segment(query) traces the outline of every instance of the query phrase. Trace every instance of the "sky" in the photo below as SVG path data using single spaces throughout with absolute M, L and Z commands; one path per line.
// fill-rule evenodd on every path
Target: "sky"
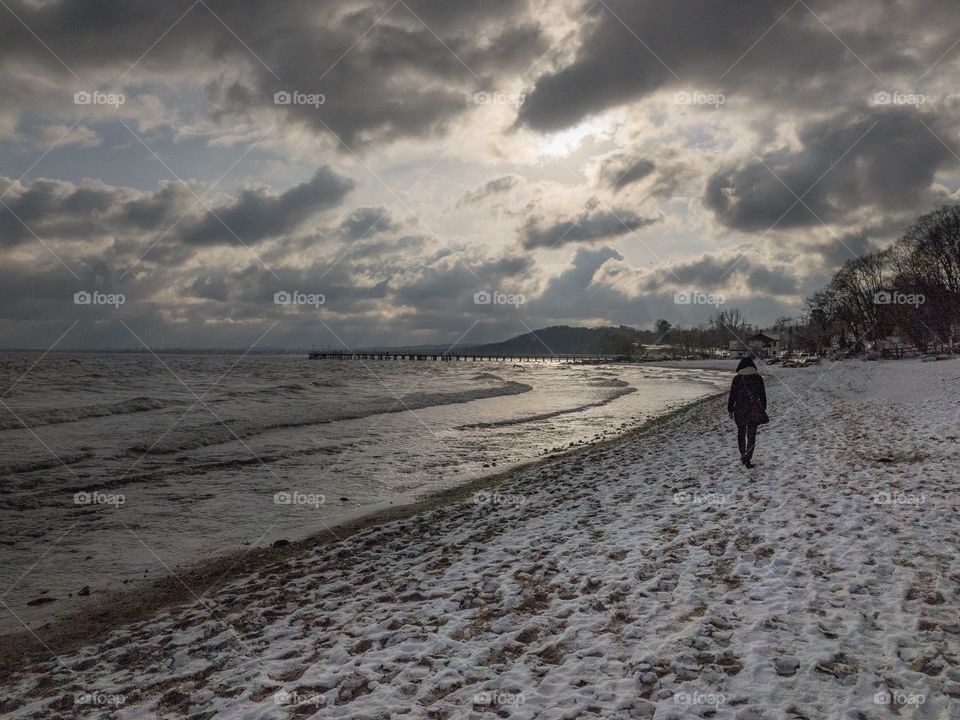
M 803 314 L 803 303 L 845 260 L 892 243 L 917 215 L 958 200 L 960 16 L 949 0 L 678 0 L 373 0 L 254 2 L 247 0 L 1 0 L 0 13 L 0 348 L 341 348 L 430 343 L 454 345 L 495 341 L 554 324 L 652 326 L 659 317 L 686 328 L 733 307 L 760 326 Z

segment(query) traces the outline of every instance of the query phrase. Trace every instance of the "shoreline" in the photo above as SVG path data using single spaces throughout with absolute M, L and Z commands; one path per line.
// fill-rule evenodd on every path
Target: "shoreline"
M 759 435 L 755 469 L 743 469 L 720 392 L 632 426 L 622 435 L 486 479 L 497 490 L 470 502 L 471 486 L 433 499 L 433 510 L 402 509 L 407 518 L 369 527 L 336 547 L 323 541 L 210 591 L 211 603 L 180 606 L 111 630 L 77 651 L 9 667 L 0 709 L 14 719 L 104 717 L 108 708 L 123 717 L 400 717 L 446 719 L 470 716 L 571 717 L 586 714 L 608 717 L 708 716 L 756 720 L 777 717 L 878 717 L 907 705 L 922 705 L 922 717 L 955 717 L 960 709 L 960 585 L 958 503 L 954 469 L 960 460 L 960 437 L 956 430 L 957 365 L 908 363 L 828 363 L 811 373 L 769 369 L 770 422 Z
M 376 510 L 278 548 L 252 548 L 222 555 L 209 560 L 192 564 L 181 572 L 165 575 L 132 589 L 106 592 L 100 602 L 80 610 L 69 612 L 35 628 L 24 628 L 0 635 L 0 677 L 8 677 L 15 667 L 74 651 L 83 645 L 106 637 L 110 632 L 126 625 L 150 619 L 167 610 L 175 610 L 200 601 L 211 591 L 322 546 L 334 546 L 365 530 L 412 517 L 426 511 L 463 502 L 472 494 L 501 485 L 516 476 L 546 466 L 642 437 L 682 413 L 718 400 L 724 392 L 710 394 L 666 411 L 616 436 L 557 452 L 454 487 L 434 492 L 415 502 Z

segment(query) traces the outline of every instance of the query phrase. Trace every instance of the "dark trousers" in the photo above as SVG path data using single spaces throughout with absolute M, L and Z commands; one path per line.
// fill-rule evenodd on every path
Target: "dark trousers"
M 757 427 L 756 425 L 741 425 L 737 424 L 738 434 L 738 445 L 742 459 L 751 461 L 755 447 Z

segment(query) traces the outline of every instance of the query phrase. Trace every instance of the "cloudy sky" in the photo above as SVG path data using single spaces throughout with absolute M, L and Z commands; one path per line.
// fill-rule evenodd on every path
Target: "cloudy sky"
M 550 324 L 650 326 L 660 317 L 685 326 L 705 321 L 721 300 L 761 325 L 802 312 L 802 301 L 850 256 L 891 243 L 915 215 L 957 199 L 960 144 L 960 16 L 950 0 L 679 0 L 369 0 L 264 2 L 211 0 L 1 0 L 0 22 L 0 347 L 236 347 L 478 342 L 496 340 Z

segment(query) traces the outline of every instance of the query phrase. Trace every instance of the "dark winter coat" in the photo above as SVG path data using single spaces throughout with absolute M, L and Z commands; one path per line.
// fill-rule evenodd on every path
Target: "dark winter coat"
M 732 414 L 737 425 L 760 425 L 769 422 L 766 412 L 766 399 L 764 383 L 752 360 L 746 358 L 738 365 L 737 374 L 733 380 L 728 400 L 728 412 Z

